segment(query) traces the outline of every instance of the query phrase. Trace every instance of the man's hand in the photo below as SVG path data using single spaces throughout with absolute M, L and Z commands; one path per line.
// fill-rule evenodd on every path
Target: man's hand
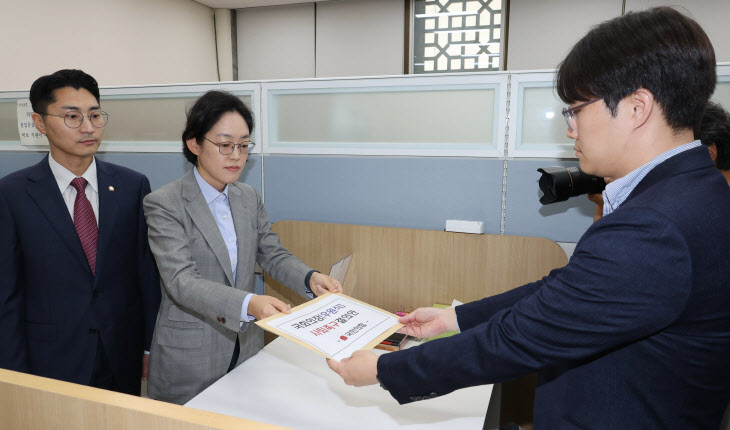
M 149 354 L 143 353 L 143 361 L 142 376 L 142 380 L 145 381 L 147 380 L 148 372 L 149 358 Z
M 598 192 L 600 193 L 588 193 L 587 196 L 589 200 L 598 206 L 603 207 L 603 198 L 602 193 Z
M 310 288 L 315 295 L 315 296 L 319 296 L 328 292 L 335 293 L 341 293 L 343 290 L 342 286 L 340 282 L 331 277 L 318 272 L 314 272 L 310 278 Z
M 406 325 L 398 331 L 411 336 L 422 338 L 429 338 L 443 333 L 449 331 L 457 331 L 458 327 L 454 308 L 439 309 L 437 308 L 419 308 L 403 317 L 399 318 L 399 322 Z
M 594 211 L 593 222 L 595 222 L 602 218 L 603 214 L 603 203 L 604 205 L 602 193 L 588 193 L 587 195 L 588 199 L 596 205 Z
M 594 213 L 593 221 L 595 222 L 602 218 L 603 214 L 603 208 L 604 202 L 602 193 L 588 193 L 587 195 L 588 199 L 596 205 Z M 605 177 L 604 180 L 606 184 L 610 183 L 614 180 L 608 177 Z
M 343 359 L 339 362 L 327 358 L 327 365 L 335 372 L 341 376 L 346 384 L 358 387 L 377 384 L 377 363 L 379 356 L 372 352 L 359 350 L 353 353 L 350 358 Z
M 258 321 L 276 314 L 280 312 L 287 313 L 291 313 L 291 306 L 274 297 L 263 295 L 253 295 L 249 303 L 247 311 L 248 314 L 254 316 Z

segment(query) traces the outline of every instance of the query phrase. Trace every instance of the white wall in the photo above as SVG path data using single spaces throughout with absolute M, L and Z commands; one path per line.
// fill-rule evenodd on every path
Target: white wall
M 726 0 L 626 0 L 626 11 L 647 9 L 647 8 L 659 6 L 674 6 L 679 10 L 696 20 L 703 28 L 710 38 L 716 53 L 717 62 L 730 62 L 730 24 L 730 1 Z
M 3 1 L 0 17 L 0 57 L 3 61 L 0 76 L 0 90 L 27 90 L 36 78 L 63 68 L 80 68 L 95 77 L 101 86 L 166 83 L 218 81 L 217 74 L 213 10 L 191 0 L 99 0 L 92 2 L 77 0 L 34 0 L 30 1 Z
M 576 42 L 593 26 L 603 21 L 621 15 L 622 0 L 515 0 L 510 3 L 506 70 L 515 70 L 555 69 Z
M 510 3 L 507 66 L 507 70 L 555 69 L 573 45 L 593 26 L 621 14 L 622 0 L 515 0 Z M 713 43 L 718 62 L 730 62 L 730 26 L 727 21 L 730 16 L 730 0 L 626 0 L 625 11 L 636 11 L 658 6 L 678 6 L 680 11 L 694 18 L 705 30 Z
M 405 17 L 404 0 L 331 0 L 324 2 L 316 2 L 316 13 L 313 3 L 286 6 L 240 9 L 238 15 L 239 79 L 261 79 L 393 75 L 403 74 L 404 60 Z M 621 15 L 623 0 L 515 0 L 510 3 L 506 70 L 555 69 L 571 48 L 592 27 L 604 21 Z M 730 62 L 730 27 L 726 22 L 730 14 L 730 0 L 626 0 L 626 11 L 638 10 L 661 5 L 680 5 L 701 24 L 713 41 L 719 62 Z
M 237 10 L 237 18 L 239 79 L 271 79 L 395 75 L 403 74 L 405 17 L 403 0 L 331 0 L 313 3 L 241 9 Z
M 62 2 L 48 0 L 6 1 L 0 14 L 0 56 L 3 60 L 3 69 L 0 73 L 0 91 L 26 89 L 38 77 L 62 68 L 82 68 L 97 78 L 101 86 L 218 81 L 213 10 L 191 0 L 100 0 L 94 4 L 77 0 Z M 269 79 L 402 74 L 404 57 L 404 0 L 329 0 L 314 2 L 237 10 L 239 79 Z M 554 69 L 570 48 L 591 26 L 621 14 L 622 0 L 514 0 L 510 4 L 507 70 Z M 727 23 L 730 7 L 729 0 L 626 0 L 626 10 L 638 10 L 659 5 L 680 5 L 704 27 L 714 44 L 719 62 L 730 62 L 730 27 Z
M 315 78 L 315 56 L 314 3 L 301 4 L 239 9 L 237 14 L 238 75 L 240 80 L 284 79 L 291 78 Z
M 405 33 L 405 8 L 402 0 L 370 0 L 344 1 L 340 0 L 317 3 L 316 32 L 316 77 L 398 75 L 403 74 Z

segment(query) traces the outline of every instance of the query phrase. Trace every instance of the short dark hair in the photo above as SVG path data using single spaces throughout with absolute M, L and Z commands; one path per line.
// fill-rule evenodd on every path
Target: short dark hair
M 235 112 L 240 114 L 248 125 L 250 132 L 253 132 L 254 123 L 252 113 L 244 104 L 241 99 L 229 93 L 222 91 L 213 90 L 206 93 L 198 99 L 187 112 L 187 119 L 185 128 L 182 134 L 183 152 L 187 160 L 194 165 L 197 165 L 197 156 L 191 152 L 186 143 L 188 139 L 195 138 L 199 144 L 203 144 L 204 136 L 222 117 L 225 114 L 229 112 Z
M 695 138 L 700 139 L 703 144 L 708 146 L 714 143 L 717 151 L 717 156 L 715 162 L 717 168 L 721 170 L 730 170 L 730 114 L 721 106 L 712 102 L 708 102 L 700 125 L 699 130 L 695 129 Z
M 83 88 L 90 92 L 95 98 L 98 103 L 100 102 L 100 94 L 97 81 L 90 75 L 80 70 L 74 69 L 63 69 L 52 74 L 43 76 L 37 79 L 31 86 L 29 97 L 34 113 L 46 114 L 48 106 L 56 101 L 54 91 L 61 88 L 71 87 L 77 90 Z
M 714 91 L 717 80 L 715 54 L 708 36 L 694 20 L 669 7 L 658 7 L 638 12 L 629 12 L 623 16 L 606 21 L 595 27 L 575 45 L 559 67 L 556 79 L 558 96 L 567 104 L 601 97 L 614 117 L 617 113 L 618 103 L 641 87 L 650 91 L 661 108 L 667 122 L 675 131 L 688 128 L 693 129 L 699 123 L 707 102 Z

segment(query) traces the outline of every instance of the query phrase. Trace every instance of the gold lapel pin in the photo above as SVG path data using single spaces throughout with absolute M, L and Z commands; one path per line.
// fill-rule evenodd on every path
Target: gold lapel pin
M 115 190 L 113 186 L 109 186 L 108 189 L 113 192 Z

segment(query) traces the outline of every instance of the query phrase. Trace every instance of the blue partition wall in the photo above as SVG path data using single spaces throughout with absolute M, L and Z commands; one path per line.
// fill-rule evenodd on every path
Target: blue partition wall
M 264 194 L 266 207 L 272 222 L 286 219 L 338 223 L 443 230 L 447 219 L 484 221 L 486 234 L 500 234 L 502 216 L 503 160 L 478 158 L 282 155 L 261 156 L 255 153 L 249 156 L 241 181 L 251 185 Z M 544 237 L 561 242 L 576 242 L 592 222 L 593 206 L 585 196 L 572 198 L 565 202 L 544 206 L 539 203 L 538 168 L 548 166 L 576 166 L 578 162 L 546 159 L 532 160 L 507 160 L 506 200 L 504 206 L 504 233 L 511 235 Z M 179 153 L 107 153 L 98 155 L 100 159 L 128 167 L 147 175 L 153 190 L 184 175 L 191 166 Z M 0 176 L 36 163 L 44 157 L 44 152 L 1 152 L 0 157 Z
M 149 178 L 152 191 L 181 177 L 192 167 L 181 153 L 101 153 L 97 156 L 101 160 L 124 166 L 145 174 Z M 47 152 L 0 152 L 0 177 L 37 163 L 44 158 Z M 261 193 L 262 189 L 261 160 L 260 155 L 250 155 L 243 172 L 240 181 L 245 182 L 253 186 Z
M 10 152 L 0 152 L 0 177 L 3 177 L 13 172 L 37 163 L 44 157 L 46 153 L 36 152 L 24 152 L 20 153 Z
M 505 229 L 504 233 L 509 235 L 543 237 L 559 242 L 577 242 L 582 235 L 592 222 L 595 205 L 589 201 L 585 195 L 571 198 L 564 202 L 541 205 L 539 201 L 541 194 L 539 190 L 538 181 L 541 175 L 536 169 L 543 167 L 558 166 L 571 167 L 579 165 L 577 161 L 572 161 L 549 159 L 530 160 L 523 159 L 508 161 L 507 180 L 507 189 L 505 209 Z
M 183 176 L 192 166 L 182 154 L 169 153 L 165 154 L 151 153 L 107 153 L 98 155 L 101 160 L 110 162 L 128 167 L 138 171 L 146 175 L 150 181 L 152 191 Z M 243 172 L 239 180 L 255 187 L 261 194 L 261 157 L 257 155 L 250 155 L 248 159 Z
M 265 157 L 264 175 L 267 210 L 273 222 L 286 219 L 296 220 L 443 230 L 447 219 L 484 221 L 487 234 L 500 234 L 502 213 L 502 197 L 504 161 L 491 159 L 410 157 L 302 156 L 270 155 Z M 560 242 L 576 242 L 592 222 L 594 205 L 584 196 L 572 198 L 565 202 L 544 206 L 539 203 L 538 168 L 548 166 L 578 166 L 577 161 L 541 159 L 537 160 L 509 160 L 507 170 L 504 233 L 510 235 L 544 237 Z
M 447 219 L 461 219 L 483 221 L 487 232 L 499 234 L 500 229 L 503 162 L 498 160 L 459 158 L 337 156 L 282 156 L 265 156 L 264 171 L 267 209 L 273 221 L 285 219 L 443 230 Z

